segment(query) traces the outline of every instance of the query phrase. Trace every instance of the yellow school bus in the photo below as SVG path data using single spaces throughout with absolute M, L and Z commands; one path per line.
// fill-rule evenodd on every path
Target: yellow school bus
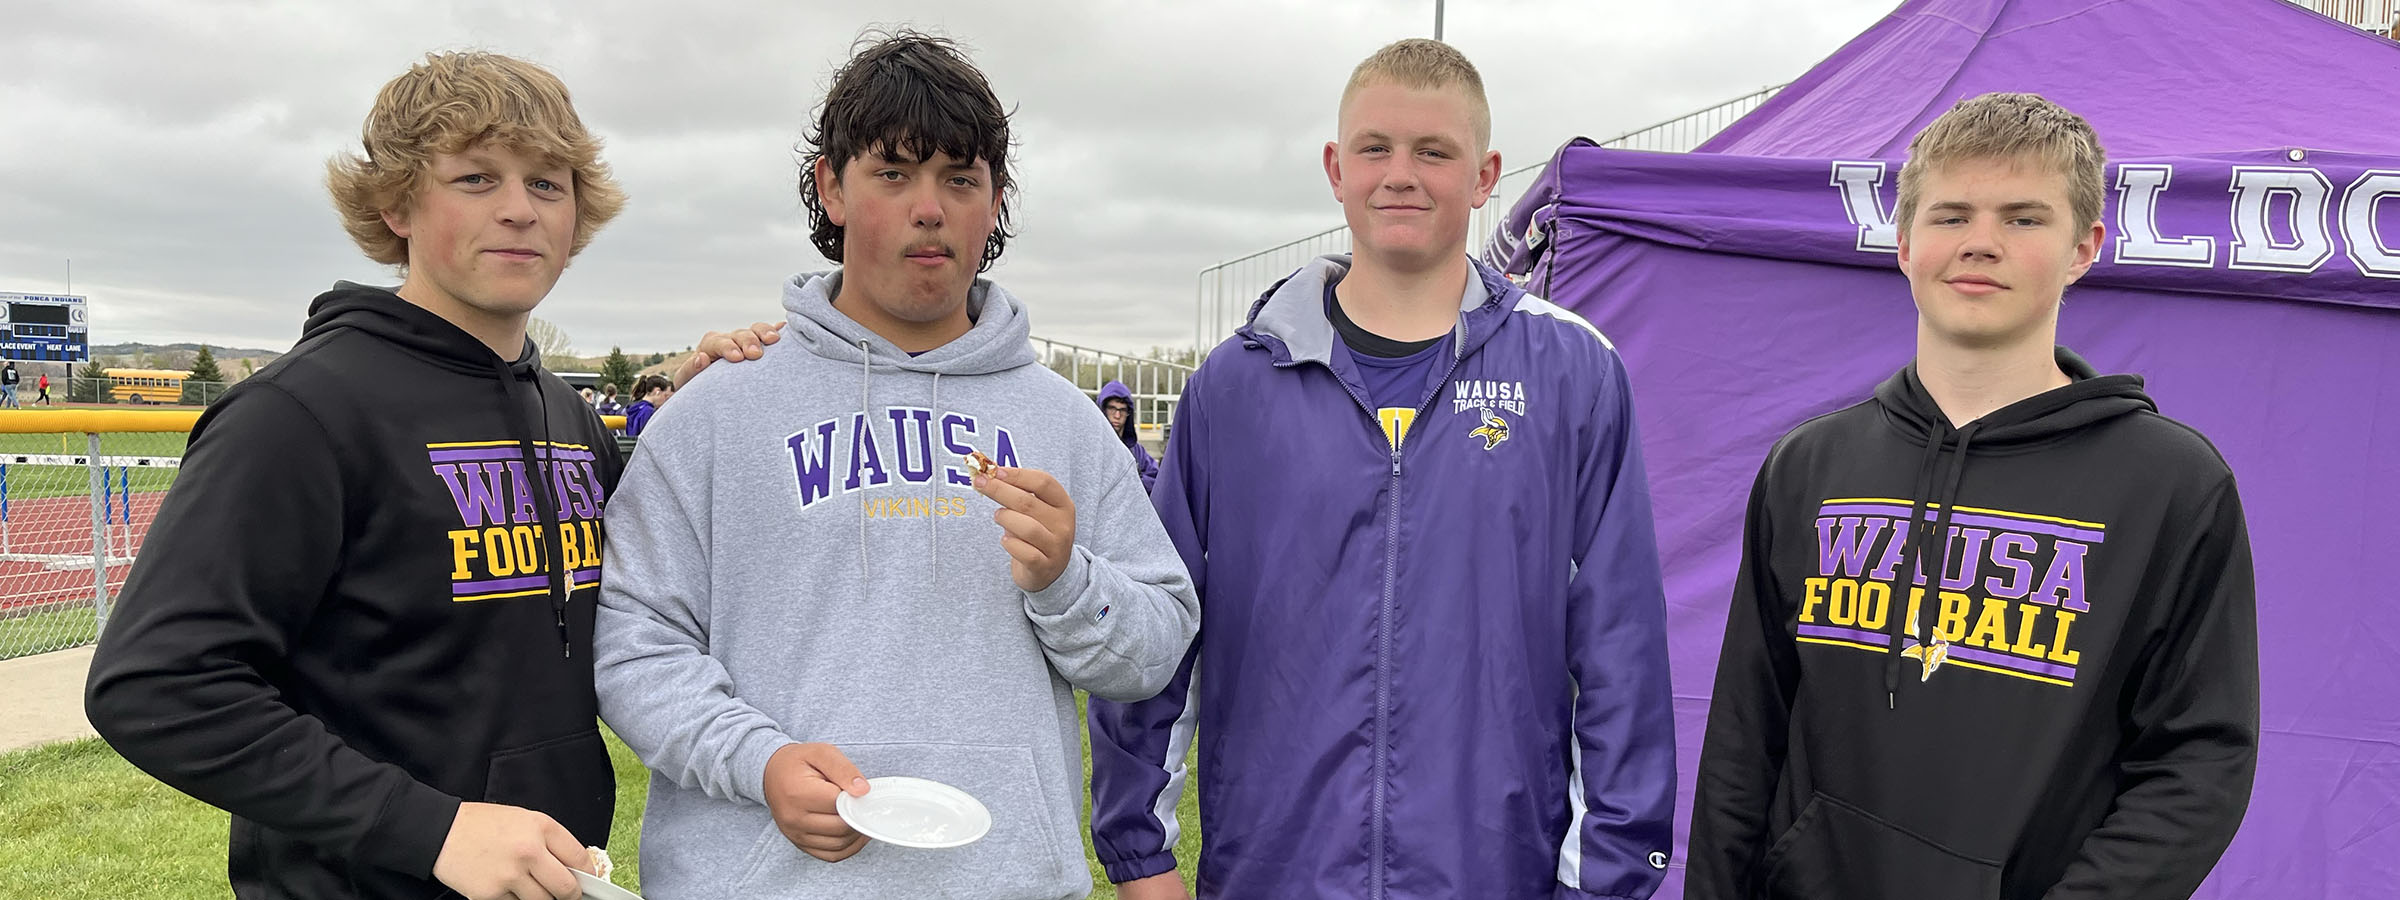
M 180 403 L 183 382 L 189 377 L 189 371 L 121 368 L 106 370 L 112 397 L 118 401 L 133 404 Z

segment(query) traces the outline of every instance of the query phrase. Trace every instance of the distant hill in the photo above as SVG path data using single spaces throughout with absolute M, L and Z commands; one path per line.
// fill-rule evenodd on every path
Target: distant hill
M 94 356 L 120 356 L 177 351 L 195 355 L 202 345 L 197 343 L 182 343 L 159 345 L 134 342 L 106 345 L 94 345 L 89 349 Z M 233 358 L 278 358 L 284 351 L 225 347 L 210 343 L 209 348 L 218 359 Z
M 197 343 L 180 343 L 159 345 L 136 342 L 126 342 L 106 345 L 95 345 L 90 348 L 92 363 L 108 368 L 147 368 L 177 370 L 188 370 L 192 365 L 202 345 Z M 238 380 L 258 368 L 262 368 L 282 355 L 281 351 L 226 347 L 210 344 L 208 348 L 222 369 L 232 380 Z

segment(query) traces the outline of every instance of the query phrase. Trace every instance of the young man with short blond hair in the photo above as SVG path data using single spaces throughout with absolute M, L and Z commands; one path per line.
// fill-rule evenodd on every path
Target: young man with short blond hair
M 1480 75 L 1453 47 L 1411 39 L 1384 48 L 1359 66 L 1342 94 L 1336 139 L 1324 147 L 1324 172 L 1351 228 L 1354 254 L 1319 258 L 1268 291 L 1245 325 L 1209 355 L 1184 392 L 1154 500 L 1198 584 L 1208 618 L 1177 679 L 1154 701 L 1092 704 L 1094 842 L 1125 900 L 1186 896 L 1173 853 L 1186 750 L 1198 734 L 1201 816 L 1209 828 L 1197 867 L 1202 898 L 1546 899 L 1647 898 L 1665 874 L 1673 792 L 1673 744 L 1659 568 L 1625 365 L 1592 325 L 1520 289 L 1464 254 L 1470 220 L 1500 176 Z
M 1754 487 L 1698 777 L 1686 896 L 1695 899 L 1972 897 L 2012 900 L 2168 900 L 2190 896 L 2230 842 L 2246 808 L 2259 739 L 2257 653 L 2251 557 L 2235 477 L 2203 435 L 2158 413 L 2137 375 L 2105 375 L 2055 341 L 2063 292 L 2091 268 L 2104 240 L 2105 154 L 2090 124 L 2034 94 L 1989 94 L 1963 101 L 1915 137 L 1899 181 L 1899 259 L 1918 312 L 1915 359 L 1861 403 L 1802 424 L 1771 450 Z

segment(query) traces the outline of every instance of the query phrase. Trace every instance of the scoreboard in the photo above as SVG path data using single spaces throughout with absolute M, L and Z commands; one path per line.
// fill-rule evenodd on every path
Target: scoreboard
M 33 361 L 88 362 L 89 356 L 86 296 L 53 295 L 0 292 L 0 358 Z

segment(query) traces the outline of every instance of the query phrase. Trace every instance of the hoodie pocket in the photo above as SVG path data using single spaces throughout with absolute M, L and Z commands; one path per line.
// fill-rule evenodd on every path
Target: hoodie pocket
M 615 793 L 614 773 L 603 741 L 596 729 L 494 753 L 490 759 L 483 801 L 526 808 L 549 814 L 584 844 L 606 846 L 613 817 Z
M 1061 828 L 1073 828 L 1073 793 L 1066 784 L 1044 784 L 1032 749 L 1022 746 L 933 743 L 835 743 L 866 777 L 904 775 L 934 780 L 959 788 L 983 803 L 993 818 L 989 833 L 974 843 L 947 849 L 913 849 L 871 840 L 859 853 L 832 864 L 807 855 L 788 841 L 769 821 L 727 897 L 779 895 L 821 897 L 1013 897 L 1079 895 L 1077 884 L 1088 886 L 1078 853 L 1070 871 Z
M 1919 900 L 1924 897 L 1951 900 L 1996 900 L 2000 884 L 2000 864 L 1963 854 L 1837 799 L 1818 792 L 1788 829 L 1775 843 L 1764 860 L 1763 897 L 1794 900 Z

